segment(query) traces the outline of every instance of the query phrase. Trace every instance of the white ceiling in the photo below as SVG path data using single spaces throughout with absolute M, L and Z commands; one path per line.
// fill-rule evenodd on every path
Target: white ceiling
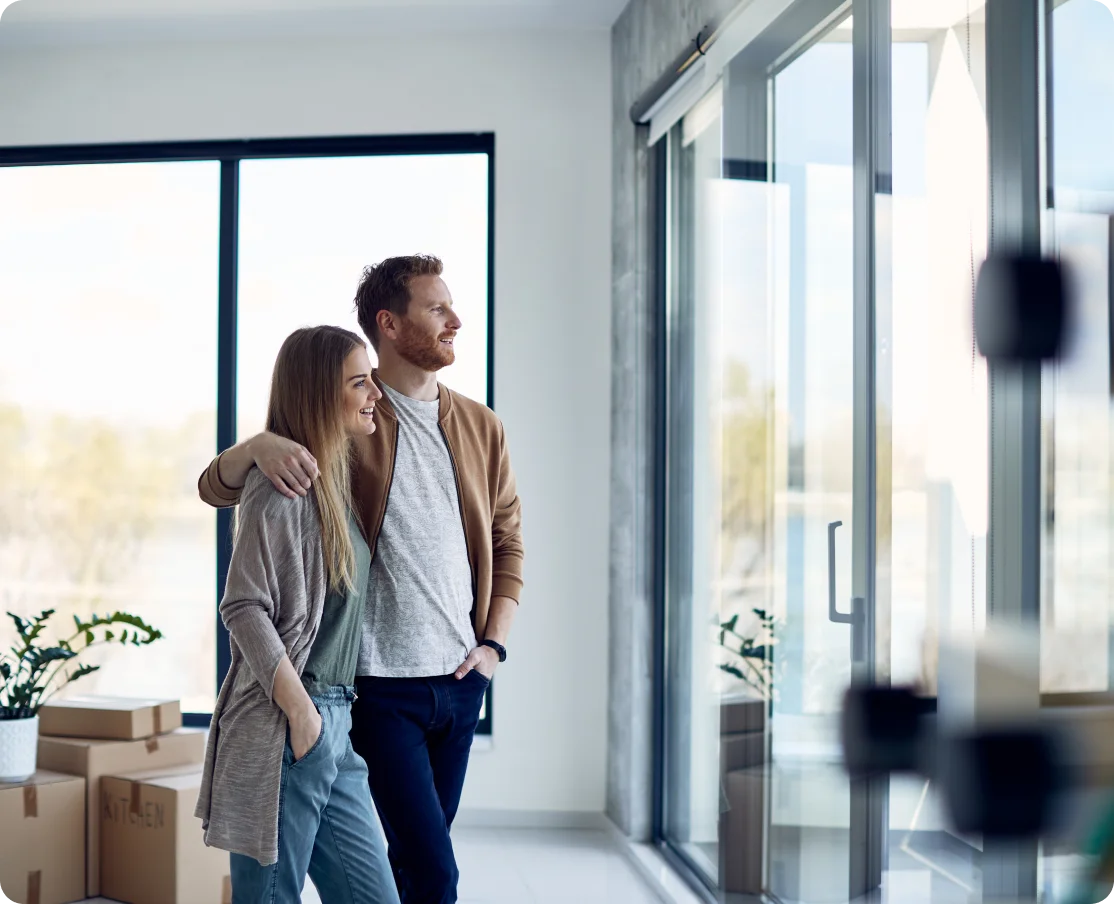
M 102 40 L 168 36 L 217 38 L 227 36 L 365 32 L 397 30 L 408 40 L 420 39 L 420 31 L 486 29 L 609 29 L 629 0 L 18 0 L 3 13 L 0 29 L 4 44 L 58 40 Z

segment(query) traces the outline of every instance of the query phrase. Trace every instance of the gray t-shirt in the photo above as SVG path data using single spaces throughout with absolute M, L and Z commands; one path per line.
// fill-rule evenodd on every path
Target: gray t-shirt
M 477 643 L 470 616 L 473 600 L 472 578 L 452 459 L 439 424 L 439 403 L 414 400 L 383 386 L 398 419 L 398 441 L 392 482 L 376 551 L 371 567 L 357 675 L 383 677 L 430 677 L 454 673 Z

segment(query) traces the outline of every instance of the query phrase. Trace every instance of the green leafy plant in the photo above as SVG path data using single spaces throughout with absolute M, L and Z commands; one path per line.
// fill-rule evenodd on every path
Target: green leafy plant
M 47 647 L 40 638 L 55 610 L 50 609 L 29 620 L 8 612 L 15 625 L 19 641 L 8 653 L 0 654 L 0 721 L 33 717 L 50 697 L 68 684 L 99 670 L 99 666 L 74 664 L 74 660 L 91 647 L 117 643 L 123 645 L 146 646 L 161 638 L 163 634 L 133 614 L 118 612 L 102 617 L 94 614 L 88 622 L 74 615 L 75 630 L 73 635 Z
M 763 699 L 772 699 L 774 694 L 774 670 L 773 647 L 776 641 L 777 617 L 763 609 L 751 610 L 757 619 L 757 627 L 753 634 L 743 634 L 739 626 L 740 617 L 738 613 L 718 626 L 718 645 L 729 654 L 728 661 L 719 663 L 719 669 L 744 682 Z

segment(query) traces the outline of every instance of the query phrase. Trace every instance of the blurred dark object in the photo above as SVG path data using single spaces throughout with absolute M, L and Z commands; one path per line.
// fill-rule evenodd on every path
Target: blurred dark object
M 940 740 L 936 776 L 948 812 L 958 832 L 1000 839 L 1036 837 L 1053 825 L 1055 801 L 1062 788 L 1064 771 L 1059 766 L 1054 742 L 1050 733 L 1036 726 L 1026 729 L 989 730 Z
M 974 307 L 976 341 L 980 352 L 992 361 L 1043 361 L 1057 358 L 1063 349 L 1068 323 L 1068 304 L 1064 273 L 1058 261 L 1031 256 L 992 255 L 984 262 L 978 276 Z
M 861 777 L 884 772 L 916 772 L 923 764 L 925 733 L 931 728 L 926 717 L 935 713 L 935 701 L 917 696 L 911 689 L 872 687 L 854 689 L 847 694 L 842 714 L 842 735 L 846 768 L 852 776 Z
M 1062 727 L 1035 718 L 1032 725 L 1011 725 L 943 727 L 936 716 L 935 701 L 918 696 L 911 688 L 852 688 L 846 693 L 842 715 L 842 730 L 845 765 L 849 773 L 856 776 L 896 772 L 915 772 L 931 780 L 938 788 L 950 819 L 959 832 L 1003 839 L 1034 837 L 1055 825 L 1058 804 L 1076 770 L 1066 754 L 1067 746 L 1061 743 Z

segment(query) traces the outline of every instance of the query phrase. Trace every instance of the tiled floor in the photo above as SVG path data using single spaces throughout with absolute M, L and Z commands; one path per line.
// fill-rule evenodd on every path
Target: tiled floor
M 658 904 L 658 900 L 606 832 L 583 830 L 461 829 L 456 831 L 454 841 L 461 867 L 461 904 L 559 904 Z
M 461 871 L 460 904 L 630 904 L 660 904 L 659 900 L 606 833 L 598 830 L 462 828 L 454 829 L 454 842 Z M 320 904 L 320 899 L 310 884 L 303 895 L 303 904 Z

